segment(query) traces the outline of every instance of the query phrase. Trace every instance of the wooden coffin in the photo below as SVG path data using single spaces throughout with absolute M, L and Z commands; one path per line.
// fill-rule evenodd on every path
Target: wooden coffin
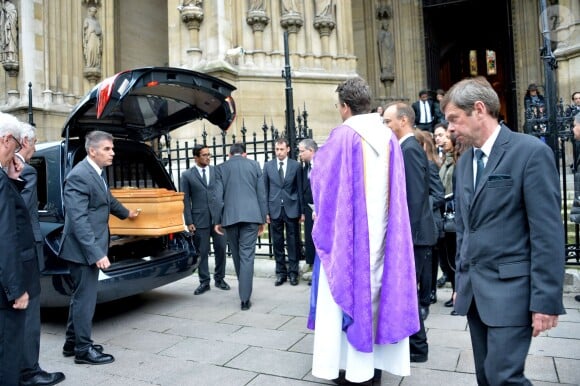
M 186 230 L 183 215 L 184 205 L 183 201 L 184 193 L 160 188 L 145 188 L 141 189 L 131 188 L 124 188 L 120 189 L 111 189 L 112 195 L 118 199 L 123 205 L 129 209 L 140 210 L 138 218 L 121 220 L 114 216 L 110 215 L 109 220 L 109 226 L 111 235 L 151 236 L 160 236 L 182 231 Z

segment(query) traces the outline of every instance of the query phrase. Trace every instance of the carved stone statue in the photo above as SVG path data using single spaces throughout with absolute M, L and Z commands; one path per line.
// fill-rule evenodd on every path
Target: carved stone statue
M 315 4 L 316 8 L 316 12 L 315 16 L 318 17 L 332 17 L 332 10 L 333 0 L 326 0 L 322 1 L 316 1 Z
M 89 7 L 87 12 L 88 14 L 84 21 L 83 30 L 83 36 L 85 67 L 90 68 L 101 68 L 102 52 L 102 29 L 100 24 L 96 17 L 97 10 L 96 7 Z
M 388 29 L 389 25 L 388 21 L 383 21 L 381 24 L 381 29 L 379 30 L 377 42 L 378 44 L 379 59 L 381 71 L 381 81 L 391 81 L 395 79 L 394 64 L 394 42 L 392 34 Z
M 299 13 L 299 9 L 297 4 L 295 0 L 283 0 L 281 1 L 282 5 L 282 14 L 295 14 Z
M 16 62 L 18 59 L 17 55 L 18 53 L 18 11 L 12 0 L 3 0 L 0 12 L 0 59 L 4 62 Z
M 251 0 L 250 3 L 249 11 L 251 12 L 260 11 L 265 11 L 265 7 L 264 0 Z
M 193 6 L 195 6 L 201 8 L 203 3 L 203 1 L 201 0 L 183 0 L 182 3 L 182 7 Z

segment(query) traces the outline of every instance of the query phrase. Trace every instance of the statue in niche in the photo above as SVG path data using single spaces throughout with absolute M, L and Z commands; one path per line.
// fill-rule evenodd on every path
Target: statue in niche
M 298 10 L 298 5 L 297 5 L 295 0 L 282 0 L 282 14 L 295 14 L 299 13 Z
M 249 11 L 251 12 L 262 11 L 262 12 L 265 11 L 265 7 L 264 0 L 251 0 L 250 3 Z
M 316 17 L 319 18 L 328 18 L 333 16 L 332 12 L 333 0 L 326 0 L 322 1 L 317 1 L 315 2 L 316 10 Z
M 3 0 L 0 12 L 0 46 L 1 54 L 0 59 L 7 62 L 9 61 L 16 62 L 17 60 L 18 46 L 18 12 L 16 7 L 11 0 Z
M 87 11 L 87 16 L 85 19 L 83 27 L 83 37 L 84 51 L 85 67 L 90 68 L 101 68 L 102 48 L 102 29 L 100 23 L 96 18 L 97 8 L 95 7 L 89 7 Z
M 389 22 L 385 20 L 381 24 L 381 29 L 379 30 L 377 42 L 378 42 L 379 62 L 381 70 L 381 81 L 391 81 L 395 79 L 394 66 L 394 42 L 392 33 L 389 30 Z
M 196 6 L 194 7 L 202 8 L 203 1 L 201 0 L 183 0 L 181 7 Z

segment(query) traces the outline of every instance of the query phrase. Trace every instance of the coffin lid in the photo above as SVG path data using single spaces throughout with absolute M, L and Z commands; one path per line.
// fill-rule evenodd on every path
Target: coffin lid
M 226 131 L 236 117 L 235 104 L 231 96 L 235 87 L 215 77 L 186 69 L 163 67 L 145 67 L 122 72 L 104 80 L 95 86 L 75 107 L 67 119 L 62 134 L 64 138 L 76 137 L 83 138 L 89 131 L 98 130 L 109 132 L 115 137 L 145 141 L 153 139 L 195 120 L 205 119 Z

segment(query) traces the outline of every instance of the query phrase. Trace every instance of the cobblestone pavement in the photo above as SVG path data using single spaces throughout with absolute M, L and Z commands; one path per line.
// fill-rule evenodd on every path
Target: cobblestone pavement
M 286 284 L 274 288 L 274 278 L 255 277 L 251 310 L 241 312 L 237 291 L 237 280 L 229 274 L 226 278 L 233 290 L 225 291 L 215 288 L 200 296 L 192 295 L 198 283 L 197 275 L 136 297 L 97 306 L 92 338 L 117 358 L 114 363 L 101 366 L 75 365 L 73 359 L 62 356 L 67 309 L 43 309 L 43 322 L 40 365 L 48 371 L 63 371 L 67 378 L 62 385 L 118 385 L 127 386 L 150 385 L 208 385 L 231 386 L 310 385 L 331 383 L 311 376 L 312 332 L 305 328 L 310 288 L 304 281 L 295 287 Z M 452 295 L 449 287 L 438 291 L 438 302 L 432 306 L 426 325 L 430 349 L 428 362 L 412 365 L 411 376 L 403 378 L 383 372 L 382 385 L 434 385 L 459 386 L 476 385 L 469 335 L 465 317 L 451 316 L 443 304 Z M 558 327 L 533 340 L 525 372 L 535 385 L 580 384 L 580 302 L 575 302 L 573 294 L 566 294 L 564 301 L 568 314 L 562 316 Z

